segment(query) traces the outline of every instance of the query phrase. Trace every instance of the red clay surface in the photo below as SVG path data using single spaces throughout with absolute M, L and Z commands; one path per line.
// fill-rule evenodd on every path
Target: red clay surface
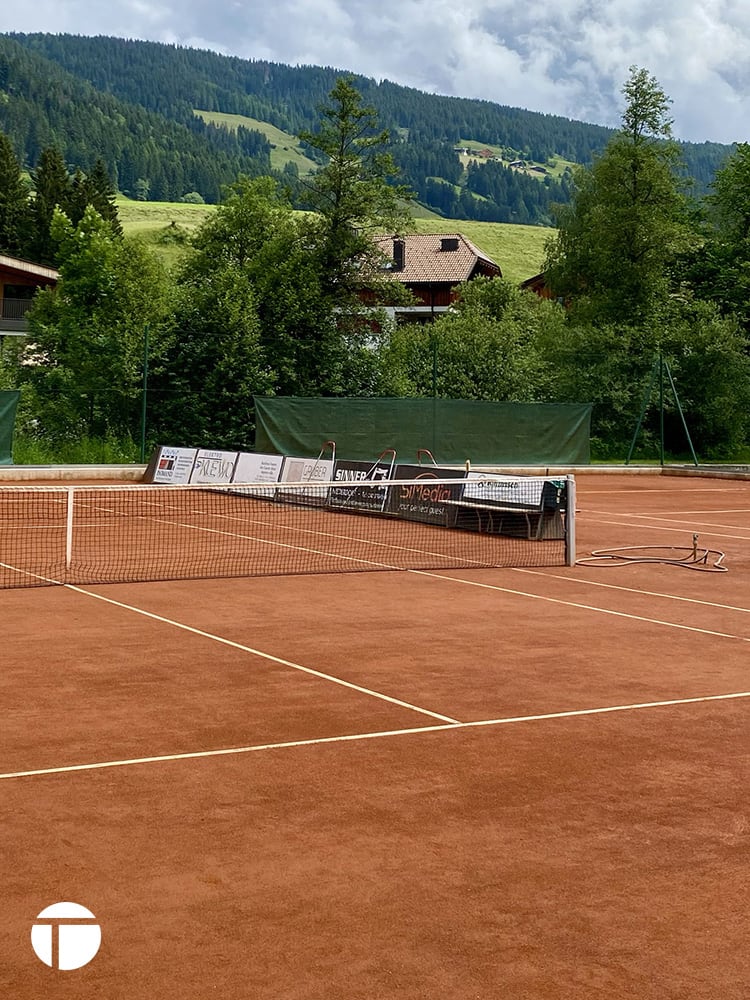
M 578 479 L 578 552 L 627 545 L 702 545 L 724 551 L 729 572 L 717 575 L 664 565 L 387 573 L 0 591 L 3 643 L 0 793 L 3 797 L 0 986 L 3 996 L 188 1000 L 211 997 L 269 1000 L 411 1000 L 415 998 L 626 998 L 634 1000 L 739 1000 L 749 993 L 748 915 L 750 815 L 746 792 L 750 751 L 750 482 L 690 478 L 586 475 Z M 93 910 L 102 925 L 102 949 L 89 965 L 74 971 L 50 970 L 35 957 L 28 934 L 37 913 L 58 900 L 74 900 Z

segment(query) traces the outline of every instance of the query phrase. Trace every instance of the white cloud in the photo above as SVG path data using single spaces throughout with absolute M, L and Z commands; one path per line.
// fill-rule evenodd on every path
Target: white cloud
M 169 41 L 238 55 L 294 64 L 329 65 L 443 94 L 474 97 L 608 125 L 617 125 L 621 106 L 620 90 L 631 64 L 649 69 L 672 99 L 676 135 L 694 141 L 746 141 L 750 139 L 750 4 L 745 0 L 558 0 L 554 5 L 542 0 L 465 0 L 459 5 L 453 0 L 332 0 L 211 0 L 123 0 L 115 5 L 102 5 L 96 0 L 42 0 L 34 6 L 33 21 L 18 8 L 0 10 L 0 31 L 65 31 Z

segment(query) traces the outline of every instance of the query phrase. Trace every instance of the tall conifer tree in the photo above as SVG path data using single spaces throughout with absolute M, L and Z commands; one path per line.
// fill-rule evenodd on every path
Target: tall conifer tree
M 671 134 L 670 102 L 656 80 L 645 70 L 634 67 L 622 90 L 626 101 L 621 127 L 591 168 L 579 171 L 572 205 L 560 209 L 558 236 L 549 244 L 546 268 L 553 291 L 570 300 L 575 311 L 596 321 L 647 322 L 667 300 L 671 287 L 673 264 L 690 243 L 686 206 L 679 174 L 680 151 Z
M 30 222 L 29 195 L 27 186 L 23 179 L 19 162 L 7 137 L 0 131 L 0 251 L 13 255 L 26 256 L 28 249 Z
M 70 203 L 73 190 L 71 179 L 61 153 L 56 147 L 48 147 L 42 151 L 36 168 L 33 172 L 33 180 L 35 192 L 32 204 L 33 226 L 32 250 L 35 260 L 40 263 L 56 264 L 56 245 L 50 234 L 50 228 L 55 208 L 59 206 L 67 214 L 71 207 Z

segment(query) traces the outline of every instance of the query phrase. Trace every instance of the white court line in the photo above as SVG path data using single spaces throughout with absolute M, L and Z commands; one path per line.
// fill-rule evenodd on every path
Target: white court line
M 750 513 L 750 507 L 743 508 L 715 509 L 705 510 L 707 509 L 698 510 L 678 510 L 669 512 L 675 515 L 717 514 L 732 513 Z M 631 515 L 628 516 L 651 516 L 649 515 Z
M 60 585 L 65 589 L 93 598 L 151 619 L 216 642 L 330 682 L 357 692 L 453 725 L 460 725 L 459 721 L 351 682 L 276 656 L 212 633 L 207 632 L 165 617 L 85 589 L 71 584 L 62 584 L 56 580 L 0 563 L 4 567 L 41 580 Z
M 618 511 L 615 516 L 630 519 L 636 518 L 669 523 L 684 524 L 684 530 L 689 531 L 694 527 L 698 526 L 738 530 L 750 530 L 750 526 L 726 524 L 718 524 L 714 522 L 710 522 L 696 521 L 686 525 L 681 519 L 674 517 L 667 517 L 651 514 L 624 512 Z M 584 511 L 582 513 L 588 514 L 612 516 L 612 511 Z M 713 512 L 701 512 L 704 513 L 715 513 Z
M 65 584 L 66 589 L 82 594 L 162 623 L 239 650 L 327 681 L 357 692 L 453 725 L 460 724 L 457 720 L 414 705 L 368 688 L 347 681 L 337 677 L 237 642 L 196 628 L 177 621 L 81 588 L 70 584 Z
M 588 523 L 597 524 L 603 524 L 637 530 L 653 530 L 663 532 L 677 532 L 684 536 L 692 534 L 688 525 L 681 528 L 672 528 L 661 525 L 656 525 L 624 520 L 620 521 L 613 521 L 607 520 L 597 517 L 590 517 Z M 713 538 L 720 538 L 744 541 L 750 541 L 750 534 L 746 535 L 738 535 L 721 533 L 714 531 L 710 531 L 706 533 Z M 580 511 L 578 516 L 584 516 L 589 517 L 589 512 L 585 511 Z M 745 530 L 741 528 L 737 530 Z
M 716 637 L 726 638 L 750 643 L 750 637 L 740 636 L 657 619 L 565 600 L 480 582 L 453 577 L 449 577 L 433 572 L 409 569 L 409 573 L 507 594 L 514 596 L 519 596 L 554 604 L 590 611 L 610 616 L 618 617 Z
M 589 490 L 585 486 L 581 486 L 581 492 L 587 496 L 592 495 L 616 495 L 628 493 L 639 494 L 645 493 L 664 494 L 675 493 L 679 494 L 690 493 L 738 492 L 744 492 L 747 488 L 743 480 L 738 480 L 735 485 L 730 487 L 678 488 L 661 489 L 653 488 L 643 489 L 633 488 L 627 489 Z
M 294 526 L 276 522 L 268 522 L 257 519 L 239 518 L 230 515 L 218 514 L 197 510 L 192 512 L 201 516 L 237 520 L 244 524 L 256 524 L 276 530 L 296 531 L 322 538 L 333 538 L 371 546 L 391 549 L 400 552 L 413 552 L 423 555 L 429 555 L 448 560 L 458 561 L 462 563 L 473 562 L 479 567 L 486 567 L 487 563 L 441 552 L 435 552 L 423 549 L 380 542 L 365 537 L 345 535 Z M 184 522 L 167 520 L 159 518 L 148 518 L 155 521 L 184 528 L 251 540 L 271 545 L 358 562 L 362 562 L 385 569 L 401 570 L 400 566 L 352 557 L 263 538 L 256 535 L 250 535 L 205 527 Z
M 579 583 L 597 587 L 627 592 L 645 596 L 649 596 L 706 606 L 714 608 L 750 614 L 750 608 L 728 605 L 720 603 L 686 597 L 668 593 L 655 592 L 585 579 L 580 577 L 566 576 L 541 570 L 533 570 L 525 568 L 515 567 L 511 571 L 546 578 L 552 578 L 575 584 Z
M 455 561 L 476 563 L 477 566 L 486 567 L 486 562 L 419 548 L 378 541 L 370 538 L 306 528 L 279 520 L 270 522 L 257 517 L 240 516 L 195 508 L 187 513 L 207 517 L 235 521 L 248 525 L 260 525 L 276 531 L 292 531 L 311 535 L 322 538 L 331 538 L 348 541 L 352 541 L 374 547 L 390 549 L 400 552 L 413 552 L 423 555 L 430 555 Z M 307 551 L 318 552 L 318 550 L 308 550 L 300 547 L 261 538 L 257 536 L 226 532 L 227 535 L 250 539 Z M 212 529 L 183 522 L 158 519 L 161 523 L 171 524 L 196 530 L 213 531 L 222 534 L 218 529 Z M 145 501 L 146 503 L 163 509 L 165 506 L 183 513 L 183 508 L 176 505 L 163 505 L 156 501 Z M 397 566 L 391 567 L 388 564 L 372 563 L 386 568 L 401 569 Z M 335 510 L 325 512 L 336 514 Z
M 87 763 L 0 773 L 0 780 L 97 770 L 111 768 L 245 754 L 264 751 L 296 748 L 341 743 L 348 743 L 399 736 L 492 727 L 530 722 L 546 721 L 616 713 L 750 698 L 750 692 L 736 692 L 724 694 L 592 708 L 522 716 L 508 717 L 447 725 L 420 727 L 400 730 L 380 731 L 237 747 Z

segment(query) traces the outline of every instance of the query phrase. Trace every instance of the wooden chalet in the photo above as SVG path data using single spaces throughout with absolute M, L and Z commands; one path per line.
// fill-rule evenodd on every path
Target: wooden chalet
M 56 269 L 6 255 L 0 253 L 0 336 L 25 336 L 28 331 L 28 326 L 25 318 L 35 294 L 39 288 L 54 287 L 59 279 L 59 273 Z
M 542 272 L 527 279 L 521 283 L 520 287 L 524 290 L 528 290 L 533 292 L 541 298 L 550 299 L 554 299 L 555 297 L 552 292 L 547 283 L 546 274 Z
M 432 322 L 439 315 L 446 312 L 458 299 L 461 285 L 479 276 L 502 277 L 500 266 L 461 234 L 410 234 L 403 237 L 382 237 L 376 241 L 386 260 L 384 270 L 390 279 L 401 282 L 415 298 L 414 305 L 389 307 L 385 309 L 399 322 Z

